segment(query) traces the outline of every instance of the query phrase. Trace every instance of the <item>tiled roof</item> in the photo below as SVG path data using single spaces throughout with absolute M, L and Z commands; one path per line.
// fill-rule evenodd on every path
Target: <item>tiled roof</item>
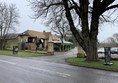
M 49 38 L 51 34 L 51 32 L 43 32 L 43 34 L 44 34 L 46 39 L 50 39 Z
M 41 32 L 30 30 L 26 30 L 26 31 L 21 34 L 24 34 L 32 37 L 43 38 L 41 39 L 46 39 L 45 35 Z
M 47 39 L 48 40 L 50 36 L 52 36 L 52 40 L 55 41 L 57 41 L 61 39 L 56 35 L 51 34 L 51 32 L 47 32 L 43 31 L 45 32 L 40 32 L 32 30 L 27 30 L 25 31 L 24 32 L 20 34 L 20 35 L 24 36 L 22 35 L 26 36 L 25 35 L 29 36 L 34 37 L 45 39 Z
M 51 32 L 47 32 L 43 31 L 45 32 L 40 32 L 32 30 L 27 30 L 25 31 L 21 34 L 19 35 L 25 35 L 29 36 L 34 37 L 45 39 L 49 39 L 50 36 L 52 36 L 52 40 L 55 41 L 57 41 L 61 39 L 56 35 L 52 35 Z
M 52 40 L 55 41 L 60 41 L 60 37 L 56 35 L 52 34 Z

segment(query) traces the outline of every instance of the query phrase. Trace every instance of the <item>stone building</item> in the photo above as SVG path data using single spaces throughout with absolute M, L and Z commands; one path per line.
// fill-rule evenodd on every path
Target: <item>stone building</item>
M 31 30 L 27 30 L 22 33 L 18 35 L 20 36 L 18 36 L 20 49 L 25 50 L 37 50 L 38 48 L 42 48 L 43 50 L 47 50 L 48 42 L 51 41 L 49 42 L 54 41 L 60 41 L 60 38 L 57 36 L 50 33 L 52 32 L 45 32 L 47 31 L 41 32 Z

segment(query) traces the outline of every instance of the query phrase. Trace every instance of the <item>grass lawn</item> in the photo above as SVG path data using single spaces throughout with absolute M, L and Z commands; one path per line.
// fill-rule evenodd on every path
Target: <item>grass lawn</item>
M 100 61 L 93 62 L 89 62 L 85 61 L 85 58 L 78 58 L 72 57 L 74 58 L 70 58 L 66 59 L 66 62 L 69 62 L 70 64 L 75 65 L 87 67 L 101 69 L 114 71 L 118 71 L 118 61 L 114 60 L 110 61 L 114 64 L 109 66 L 110 65 L 104 65 L 105 61 L 102 59 L 98 60 Z
M 44 56 L 48 54 L 45 53 L 36 52 L 34 51 L 35 52 L 27 51 L 19 51 L 18 54 L 13 54 L 13 51 L 9 50 L 0 50 L 0 55 L 4 55 L 17 56 L 27 57 L 30 56 L 30 57 L 37 56 Z

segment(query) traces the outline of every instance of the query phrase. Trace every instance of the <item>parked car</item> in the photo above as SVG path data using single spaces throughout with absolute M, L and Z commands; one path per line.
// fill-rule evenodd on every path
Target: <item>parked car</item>
M 104 48 L 100 48 L 96 51 L 101 54 L 104 53 Z
M 111 54 L 118 54 L 118 48 L 117 47 L 113 47 L 112 49 L 111 47 Z

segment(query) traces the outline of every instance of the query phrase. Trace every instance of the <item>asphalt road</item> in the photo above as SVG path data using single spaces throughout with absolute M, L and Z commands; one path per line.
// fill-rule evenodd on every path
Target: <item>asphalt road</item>
M 86 68 L 71 66 L 70 65 L 57 63 L 51 62 L 42 61 L 29 59 L 17 57 L 6 56 L 0 55 L 0 83 L 118 83 L 118 72 L 114 72 L 99 70 Z
M 65 59 L 71 57 L 76 57 L 77 55 L 77 48 L 75 48 L 71 50 L 66 52 L 55 52 L 54 55 L 46 56 L 44 56 L 40 57 L 42 56 L 38 57 L 25 57 L 27 58 L 35 60 L 45 61 L 49 62 L 53 62 L 58 63 L 65 64 Z

